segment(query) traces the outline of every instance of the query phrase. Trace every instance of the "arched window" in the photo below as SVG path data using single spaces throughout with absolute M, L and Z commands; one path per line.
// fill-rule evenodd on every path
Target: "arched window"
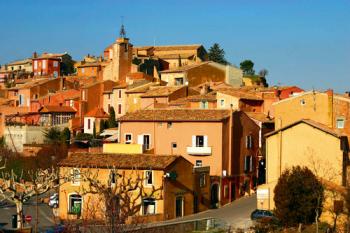
M 72 194 L 69 196 L 69 200 L 68 205 L 69 203 L 68 210 L 71 215 L 72 214 L 81 215 L 82 209 L 82 197 L 80 195 L 76 194 Z

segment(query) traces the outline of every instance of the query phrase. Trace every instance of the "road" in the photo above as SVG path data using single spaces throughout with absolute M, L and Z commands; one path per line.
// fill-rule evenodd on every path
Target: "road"
M 166 221 L 172 223 L 190 220 L 200 219 L 207 218 L 214 218 L 218 219 L 235 228 L 245 228 L 250 227 L 252 223 L 250 219 L 250 215 L 252 211 L 256 209 L 256 194 L 248 197 L 244 197 L 237 200 L 218 209 L 213 209 L 196 214 L 187 216 L 173 220 Z
M 171 220 L 165 222 L 173 223 L 191 220 L 201 219 L 208 218 L 214 218 L 218 219 L 231 226 L 235 228 L 246 228 L 251 225 L 250 214 L 252 211 L 256 209 L 256 195 L 253 195 L 249 197 L 244 197 L 222 207 L 218 209 L 213 209 L 209 210 L 199 213 Z M 39 203 L 38 207 L 39 213 L 39 229 L 44 229 L 51 226 L 55 226 L 55 218 L 53 213 L 53 209 L 46 204 Z M 11 216 L 16 214 L 16 207 L 14 205 L 6 207 L 0 207 L 0 223 L 8 223 L 7 227 L 11 227 Z M 33 219 L 31 225 L 34 226 L 36 219 L 36 206 L 35 202 L 30 200 L 29 203 L 24 204 L 24 215 L 31 215 Z
M 39 203 L 38 205 L 38 209 L 39 229 L 44 229 L 48 227 L 55 226 L 55 217 L 53 213 L 53 209 L 48 206 L 48 204 L 43 203 Z M 0 223 L 7 223 L 4 228 L 11 228 L 12 224 L 11 223 L 12 215 L 16 215 L 16 206 L 12 204 L 8 204 L 8 205 L 0 207 Z M 33 198 L 28 201 L 28 203 L 25 203 L 23 207 L 23 211 L 24 215 L 28 215 L 32 216 L 32 221 L 30 225 L 34 226 L 36 222 L 36 206 L 35 197 L 31 197 Z M 57 222 L 58 224 L 58 219 Z

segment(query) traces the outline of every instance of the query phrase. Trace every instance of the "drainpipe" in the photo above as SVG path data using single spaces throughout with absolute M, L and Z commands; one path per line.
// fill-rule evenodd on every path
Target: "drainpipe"
M 279 124 L 280 130 L 278 134 L 279 136 L 278 150 L 279 158 L 279 174 L 281 177 L 282 171 L 282 129 L 281 131 L 282 125 L 282 120 L 280 116 L 278 119 L 279 120 Z

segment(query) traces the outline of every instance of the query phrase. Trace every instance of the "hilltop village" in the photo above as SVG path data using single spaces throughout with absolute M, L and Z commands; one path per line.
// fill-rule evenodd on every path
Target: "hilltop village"
M 274 210 L 274 188 L 283 171 L 288 168 L 299 165 L 311 167 L 317 162 L 319 168 L 317 176 L 327 181 L 327 185 L 343 190 L 348 182 L 348 138 L 350 134 L 350 93 L 337 94 L 330 89 L 325 91 L 305 90 L 296 86 L 269 86 L 265 74 L 255 75 L 229 63 L 221 63 L 210 60 L 206 49 L 202 44 L 155 46 L 134 46 L 122 27 L 120 35 L 113 43 L 107 45 L 101 56 L 87 55 L 79 61 L 74 61 L 69 53 L 35 52 L 27 58 L 2 65 L 0 69 L 0 134 L 3 146 L 11 153 L 26 159 L 49 157 L 47 165 L 59 168 L 59 177 L 69 176 L 69 179 L 60 179 L 57 190 L 58 200 L 55 206 L 59 220 L 84 219 L 103 219 L 108 217 L 109 203 L 116 203 L 118 219 L 123 223 L 134 222 L 155 222 L 169 220 L 220 207 L 246 196 L 257 195 L 256 202 L 257 209 Z M 115 191 L 115 198 L 106 203 L 102 190 L 105 186 Z M 330 179 L 328 166 L 334 171 Z

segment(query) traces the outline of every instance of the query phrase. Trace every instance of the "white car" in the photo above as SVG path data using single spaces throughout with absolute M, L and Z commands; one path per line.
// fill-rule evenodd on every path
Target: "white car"
M 53 208 L 57 208 L 58 207 L 59 199 L 58 193 L 54 193 L 54 194 L 50 196 L 49 202 L 48 205 Z

